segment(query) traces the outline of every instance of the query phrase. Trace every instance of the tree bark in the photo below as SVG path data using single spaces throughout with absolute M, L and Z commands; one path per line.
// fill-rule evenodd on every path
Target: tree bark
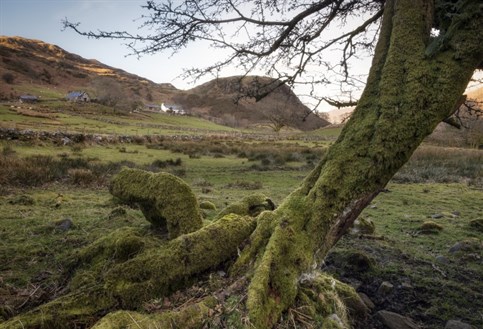
M 236 267 L 238 272 L 255 257 L 253 277 L 249 286 L 247 306 L 253 323 L 259 328 L 271 327 L 277 322 L 281 315 L 294 301 L 298 291 L 298 281 L 303 274 L 317 267 L 330 249 L 403 164 L 407 161 L 423 139 L 433 131 L 436 125 L 451 114 L 483 56 L 481 15 L 478 1 L 465 1 L 448 29 L 452 31 L 450 37 L 430 38 L 430 31 L 433 24 L 434 5 L 432 1 L 418 0 L 387 0 L 379 39 L 365 90 L 354 113 L 337 140 L 317 167 L 274 213 L 259 217 L 259 224 L 251 239 L 251 246 L 245 250 Z M 436 44 L 440 47 L 436 53 L 429 52 Z

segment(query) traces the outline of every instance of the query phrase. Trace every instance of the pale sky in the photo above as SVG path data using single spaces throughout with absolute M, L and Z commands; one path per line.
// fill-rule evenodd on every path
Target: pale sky
M 138 59 L 136 56 L 129 56 L 129 49 L 123 45 L 121 40 L 91 39 L 81 36 L 70 30 L 62 31 L 61 21 L 67 17 L 71 22 L 81 22 L 80 29 L 86 31 L 92 30 L 121 31 L 136 31 L 142 21 L 138 19 L 147 12 L 140 7 L 145 4 L 147 0 L 0 0 L 0 35 L 25 37 L 31 39 L 36 39 L 59 46 L 69 52 L 77 54 L 85 58 L 98 60 L 103 63 L 149 79 L 157 83 L 171 83 L 180 90 L 194 87 L 193 81 L 177 78 L 182 72 L 182 68 L 204 67 L 224 58 L 223 54 L 218 50 L 213 50 L 202 44 L 195 44 L 172 57 L 167 53 L 152 55 L 146 55 Z M 239 75 L 245 73 L 237 68 L 231 68 L 222 75 Z M 369 59 L 363 66 L 362 71 L 368 70 Z M 207 76 L 204 80 L 196 82 L 199 84 L 214 78 Z M 324 94 L 329 94 L 325 85 Z M 320 110 L 329 110 L 327 105 Z M 305 91 L 296 91 L 299 95 Z M 335 96 L 339 91 L 334 91 Z
M 199 44 L 170 58 L 170 54 L 145 55 L 139 59 L 135 56 L 129 56 L 129 49 L 119 40 L 99 40 L 83 37 L 70 30 L 62 31 L 61 20 L 67 17 L 71 22 L 81 22 L 81 29 L 88 30 L 120 30 L 135 31 L 142 22 L 135 20 L 143 14 L 141 6 L 145 4 L 146 0 L 0 0 L 0 35 L 13 36 L 19 36 L 31 39 L 36 39 L 59 46 L 65 50 L 89 59 L 96 59 L 105 64 L 116 67 L 149 79 L 158 83 L 168 82 L 183 90 L 194 86 L 188 81 L 175 78 L 182 73 L 182 69 L 200 65 L 207 65 L 212 62 L 215 54 Z

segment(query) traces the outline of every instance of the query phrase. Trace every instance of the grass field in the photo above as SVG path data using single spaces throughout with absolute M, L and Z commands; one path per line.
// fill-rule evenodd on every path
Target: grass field
M 121 116 L 113 111 L 107 112 L 103 106 L 95 104 L 80 105 L 80 109 L 72 110 L 72 104 L 65 101 L 57 101 L 53 104 L 14 104 L 0 105 L 0 127 L 11 128 L 54 131 L 77 132 L 95 134 L 147 135 L 154 134 L 164 135 L 206 133 L 208 132 L 235 133 L 237 130 L 202 119 L 188 116 L 177 116 L 159 113 L 134 114 Z M 47 107 L 53 118 L 45 118 L 22 114 L 18 109 L 29 109 L 33 112 L 44 113 Z
M 135 135 L 160 134 L 193 134 L 204 138 L 185 141 L 174 138 L 151 144 L 142 143 L 110 144 L 83 143 L 59 146 L 47 141 L 0 141 L 0 322 L 36 306 L 61 293 L 66 283 L 65 269 L 75 251 L 116 229 L 126 226 L 145 227 L 149 225 L 139 210 L 124 207 L 125 212 L 120 215 L 113 211 L 119 207 L 108 191 L 109 180 L 123 165 L 154 171 L 168 171 L 184 179 L 192 188 L 199 201 L 211 201 L 218 210 L 206 210 L 204 216 L 208 221 L 227 205 L 253 193 L 263 193 L 278 204 L 301 182 L 339 133 L 341 128 L 323 129 L 309 133 L 292 132 L 278 135 L 263 131 L 239 131 L 195 118 L 151 114 L 147 117 L 137 116 L 93 115 L 88 108 L 83 115 L 57 111 L 52 119 L 21 115 L 4 105 L 0 106 L 0 127 Z M 447 320 L 459 319 L 476 327 L 483 327 L 483 280 L 482 245 L 483 155 L 481 150 L 438 147 L 425 144 L 418 149 L 409 163 L 403 167 L 387 187 L 359 217 L 375 224 L 374 235 L 347 234 L 327 258 L 325 269 L 369 296 L 375 304 L 375 310 L 386 309 L 411 317 L 425 328 L 443 328 Z M 393 289 L 384 297 L 378 293 L 379 285 L 385 281 L 393 284 Z M 449 251 L 457 242 L 469 247 L 453 252 Z M 364 268 L 364 259 L 369 259 L 371 266 Z M 67 219 L 72 222 L 67 229 L 65 225 Z M 355 256 L 363 261 L 352 262 Z

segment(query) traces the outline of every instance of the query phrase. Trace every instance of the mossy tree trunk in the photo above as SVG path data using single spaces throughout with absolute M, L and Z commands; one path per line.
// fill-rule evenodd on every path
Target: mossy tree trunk
M 453 113 L 475 69 L 480 65 L 483 58 L 481 4 L 477 1 L 460 1 L 458 10 L 450 24 L 437 38 L 430 37 L 435 9 L 433 1 L 415 0 L 387 0 L 378 43 L 365 90 L 352 117 L 346 125 L 337 141 L 317 167 L 274 213 L 267 214 L 259 218 L 259 224 L 251 239 L 251 245 L 238 261 L 237 271 L 242 270 L 251 260 L 255 261 L 253 275 L 248 291 L 247 305 L 253 322 L 258 328 L 269 327 L 278 321 L 282 312 L 292 304 L 298 292 L 298 279 L 305 273 L 316 267 L 356 218 L 408 159 L 424 138 L 432 132 L 438 123 Z
M 231 269 L 231 276 L 241 275 L 247 278 L 247 307 L 251 324 L 258 328 L 274 327 L 282 315 L 301 295 L 308 298 L 310 292 L 332 284 L 328 278 L 318 275 L 306 275 L 316 269 L 327 253 L 364 209 L 408 159 L 424 138 L 431 133 L 438 123 L 452 114 L 475 69 L 480 67 L 483 55 L 483 25 L 479 0 L 460 0 L 446 26 L 435 22 L 434 14 L 441 3 L 427 0 L 387 0 L 378 42 L 366 87 L 355 111 L 336 142 L 317 166 L 294 192 L 290 194 L 276 210 L 264 212 L 257 217 L 255 230 L 250 221 L 227 220 L 226 231 L 238 231 L 238 225 L 246 225 L 242 235 L 234 234 L 237 239 L 249 237 L 248 243 Z M 196 235 L 216 238 L 206 227 L 189 235 L 189 246 L 183 242 L 186 238 L 183 234 L 169 244 L 184 246 L 179 248 L 182 259 L 193 250 L 214 261 L 193 265 L 193 274 L 207 270 L 211 265 L 221 263 L 211 258 L 221 258 L 218 247 L 197 240 Z M 138 284 L 139 279 L 120 275 L 121 281 L 117 282 L 115 277 L 109 276 L 111 286 L 128 287 L 135 281 L 136 287 L 147 286 L 145 298 L 154 298 L 150 293 L 151 281 L 158 273 L 143 271 L 146 280 Z M 139 316 L 128 312 L 113 313 L 99 323 L 99 327 L 115 327 L 112 323 Z M 146 264 L 154 263 L 143 252 L 128 260 L 127 264 L 136 264 L 141 260 Z M 315 278 L 310 289 L 302 288 L 305 277 Z M 440 36 L 431 38 L 431 29 L 434 25 L 441 28 Z M 199 306 L 206 315 L 211 300 Z M 346 296 L 351 294 L 339 286 L 339 295 Z M 15 319 L 7 323 L 6 328 L 14 327 Z M 214 228 L 223 230 L 223 220 Z M 117 264 L 116 268 L 122 272 L 123 264 Z M 106 281 L 103 275 L 99 280 Z

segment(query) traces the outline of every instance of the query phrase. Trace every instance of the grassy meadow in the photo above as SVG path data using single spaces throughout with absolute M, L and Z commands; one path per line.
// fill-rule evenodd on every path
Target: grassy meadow
M 155 172 L 166 171 L 182 178 L 190 185 L 200 201 L 211 201 L 217 210 L 204 210 L 205 219 L 209 220 L 227 205 L 255 192 L 265 194 L 277 204 L 300 183 L 324 154 L 339 132 L 339 128 L 303 133 L 286 130 L 277 135 L 267 129 L 237 130 L 196 118 L 152 113 L 138 113 L 120 116 L 107 110 L 98 115 L 89 107 L 77 111 L 58 105 L 55 111 L 37 106 L 27 113 L 6 105 L 0 105 L 0 128 L 9 128 L 141 136 L 155 134 L 170 137 L 152 144 L 141 138 L 132 143 L 101 143 L 85 142 L 60 145 L 47 140 L 0 140 L 0 322 L 54 298 L 62 293 L 67 281 L 66 265 L 71 261 L 75 251 L 118 228 L 126 226 L 149 226 L 139 210 L 119 205 L 108 192 L 109 179 L 125 165 Z M 410 317 L 424 328 L 443 328 L 447 320 L 458 319 L 479 328 L 483 327 L 483 266 L 482 258 L 483 196 L 483 151 L 469 148 L 451 148 L 423 144 L 387 187 L 360 216 L 361 220 L 374 223 L 375 231 L 368 234 L 347 234 L 327 258 L 325 269 L 369 296 L 375 305 L 374 311 L 385 309 Z M 388 282 L 394 287 L 382 296 L 379 289 L 382 282 Z M 459 243 L 462 247 L 456 251 L 451 249 Z M 194 136 L 181 139 L 175 136 Z M 364 323 L 359 328 L 370 328 Z

